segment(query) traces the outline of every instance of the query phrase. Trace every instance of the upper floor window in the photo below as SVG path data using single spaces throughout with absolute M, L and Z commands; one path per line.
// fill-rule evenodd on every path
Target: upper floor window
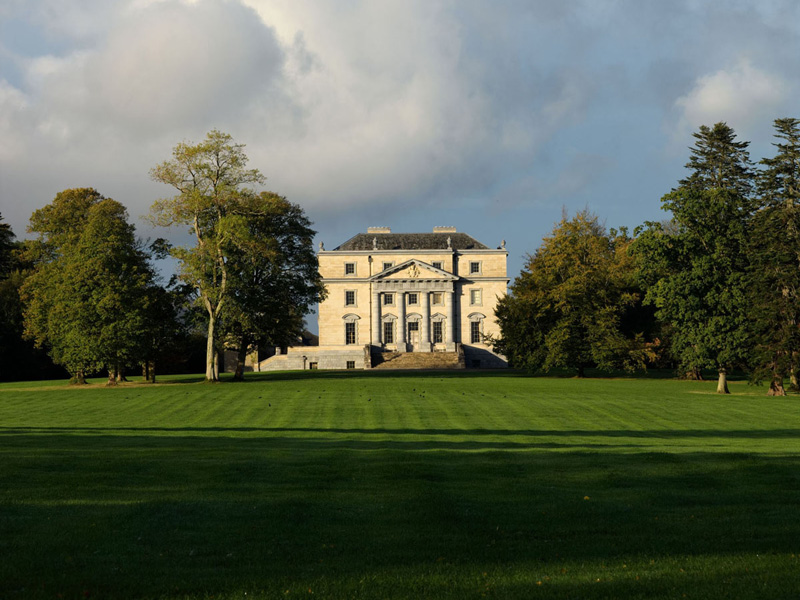
M 433 267 L 439 269 L 443 269 L 443 262 L 441 261 L 433 261 L 432 264 Z
M 356 306 L 356 290 L 345 290 L 345 306 Z
M 475 306 L 480 306 L 482 303 L 482 289 L 470 289 L 470 305 Z
M 384 271 L 392 267 L 395 264 L 392 262 L 383 262 L 383 269 Z
M 356 273 L 356 263 L 354 262 L 348 262 L 344 264 L 344 271 L 345 275 L 355 275 Z
M 435 306 L 439 306 L 443 305 L 443 293 L 441 292 L 432 292 L 431 295 L 431 304 Z
M 384 292 L 383 295 L 383 303 L 385 306 L 389 306 L 394 305 L 394 293 L 390 293 Z
M 481 262 L 479 261 L 471 261 L 469 264 L 469 273 L 472 274 L 480 274 L 481 272 Z
M 418 293 L 409 293 L 407 294 L 408 304 L 411 305 L 418 305 L 419 303 L 419 298 Z

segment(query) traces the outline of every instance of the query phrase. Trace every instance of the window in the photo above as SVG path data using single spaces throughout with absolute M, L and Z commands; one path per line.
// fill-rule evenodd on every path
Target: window
M 392 267 L 395 264 L 392 262 L 383 262 L 383 270 L 386 270 Z
M 383 343 L 388 344 L 394 344 L 394 325 L 392 321 L 388 321 L 383 323 Z
M 394 305 L 394 294 L 392 293 L 384 293 L 383 296 L 383 303 L 385 306 L 389 306 Z
M 443 293 L 441 292 L 432 292 L 431 295 L 431 301 L 432 305 L 438 306 L 443 305 Z
M 469 273 L 472 274 L 480 274 L 481 272 L 481 262 L 479 261 L 474 261 L 469 263 Z
M 355 361 L 346 361 L 346 369 L 355 369 Z
M 407 297 L 408 299 L 408 304 L 411 305 L 418 305 L 419 303 L 419 298 L 417 293 L 408 293 Z
M 443 269 L 443 262 L 441 261 L 433 261 L 432 264 L 433 267 L 439 269 Z
M 481 321 L 471 321 L 470 326 L 470 335 L 471 343 L 480 343 L 482 338 L 481 333 Z
M 318 368 L 318 362 L 310 362 L 309 365 L 309 370 L 317 370 Z
M 433 343 L 443 343 L 443 321 L 433 321 Z
M 411 342 L 418 342 L 419 321 L 409 321 L 408 324 L 408 340 Z
M 356 290 L 345 290 L 345 306 L 356 306 Z
M 355 275 L 356 273 L 356 263 L 353 262 L 349 262 L 344 264 L 345 270 L 345 275 Z
M 477 306 L 482 305 L 482 296 L 481 289 L 470 289 L 470 305 Z
M 345 343 L 348 345 L 356 344 L 356 322 L 345 322 Z

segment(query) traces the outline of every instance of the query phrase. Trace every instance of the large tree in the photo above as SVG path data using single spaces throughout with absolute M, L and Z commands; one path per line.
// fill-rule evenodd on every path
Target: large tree
M 39 234 L 27 244 L 27 256 L 32 264 L 32 271 L 23 284 L 21 294 L 25 303 L 25 335 L 41 347 L 46 347 L 55 362 L 64 366 L 78 382 L 83 382 L 85 375 L 106 367 L 109 371 L 109 381 L 113 382 L 127 363 L 138 359 L 141 352 L 141 336 L 147 325 L 143 299 L 147 288 L 153 284 L 153 271 L 122 205 L 89 188 L 62 191 L 48 206 L 33 212 L 28 232 Z
M 763 159 L 757 185 L 760 206 L 753 220 L 748 250 L 751 264 L 748 282 L 753 338 L 756 346 L 753 368 L 755 378 L 770 377 L 769 395 L 785 395 L 783 380 L 788 376 L 797 387 L 797 360 L 800 353 L 800 119 L 784 118 L 774 121 L 777 153 L 774 157 Z
M 218 322 L 223 319 L 227 330 L 236 334 L 240 351 L 245 352 L 252 341 L 262 339 L 281 340 L 297 329 L 310 306 L 319 296 L 321 289 L 316 271 L 316 257 L 312 256 L 310 224 L 299 208 L 270 193 L 257 193 L 250 187 L 265 180 L 258 170 L 246 168 L 248 160 L 241 144 L 234 143 L 230 135 L 214 130 L 199 144 L 178 143 L 173 152 L 173 158 L 154 168 L 150 173 L 155 180 L 171 185 L 179 192 L 171 198 L 156 202 L 150 211 L 154 221 L 161 226 L 188 225 L 194 238 L 193 246 L 174 248 L 172 252 L 181 262 L 180 278 L 195 287 L 207 315 L 206 381 L 218 381 L 217 355 L 220 350 Z
M 753 173 L 747 150 L 748 142 L 737 141 L 734 131 L 724 123 L 718 123 L 711 128 L 704 126 L 694 135 L 696 142 L 686 167 L 692 172 L 680 185 L 662 198 L 662 208 L 672 213 L 672 224 L 667 229 L 661 223 L 650 223 L 632 247 L 642 268 L 655 274 L 646 299 L 656 307 L 658 318 L 671 327 L 673 352 L 685 371 L 696 373 L 703 369 L 716 369 L 718 373 L 718 393 L 728 393 L 727 374 L 733 367 L 746 363 L 751 346 L 747 330 L 746 274 L 747 265 L 746 242 L 748 224 L 753 210 Z
M 230 299 L 223 314 L 223 321 L 230 347 L 238 351 L 235 379 L 242 379 L 246 354 L 260 345 L 285 346 L 301 334 L 305 317 L 311 310 L 312 305 L 323 298 L 324 290 L 312 241 L 315 233 L 302 208 L 271 192 L 263 192 L 257 195 L 243 197 L 241 211 L 243 215 L 229 254 Z
M 583 210 L 570 220 L 565 215 L 535 253 L 529 257 L 521 274 L 512 284 L 510 294 L 500 300 L 496 312 L 503 336 L 497 348 L 507 355 L 512 365 L 534 371 L 561 368 L 575 369 L 581 377 L 586 367 L 593 366 L 606 370 L 618 368 L 635 369 L 644 367 L 649 351 L 640 334 L 625 330 L 624 323 L 631 322 L 629 315 L 639 301 L 631 260 L 626 252 L 631 240 L 625 231 L 608 233 L 595 215 Z

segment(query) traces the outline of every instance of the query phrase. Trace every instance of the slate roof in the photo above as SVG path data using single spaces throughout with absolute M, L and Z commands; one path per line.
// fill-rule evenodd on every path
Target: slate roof
M 373 239 L 377 239 L 377 250 L 418 250 L 437 249 L 446 250 L 448 236 L 451 240 L 451 248 L 456 250 L 475 249 L 488 249 L 488 247 L 476 240 L 468 234 L 455 232 L 443 233 L 359 233 L 333 250 L 340 251 L 362 251 L 373 250 Z

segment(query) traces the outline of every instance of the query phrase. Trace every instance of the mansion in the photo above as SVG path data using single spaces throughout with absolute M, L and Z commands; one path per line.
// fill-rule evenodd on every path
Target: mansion
M 487 368 L 507 366 L 505 358 L 493 352 L 490 341 L 501 334 L 494 315 L 498 298 L 505 296 L 509 282 L 505 241 L 498 248 L 490 248 L 470 236 L 451 227 L 435 227 L 432 233 L 392 233 L 388 227 L 371 227 L 330 251 L 321 242 L 318 256 L 320 273 L 327 290 L 327 297 L 319 306 L 319 346 L 290 347 L 287 352 L 263 361 L 256 370 L 291 369 L 369 369 L 389 359 L 398 359 L 407 354 L 428 354 L 427 362 L 394 361 L 398 368 L 439 368 L 434 358 L 457 357 L 460 367 Z

